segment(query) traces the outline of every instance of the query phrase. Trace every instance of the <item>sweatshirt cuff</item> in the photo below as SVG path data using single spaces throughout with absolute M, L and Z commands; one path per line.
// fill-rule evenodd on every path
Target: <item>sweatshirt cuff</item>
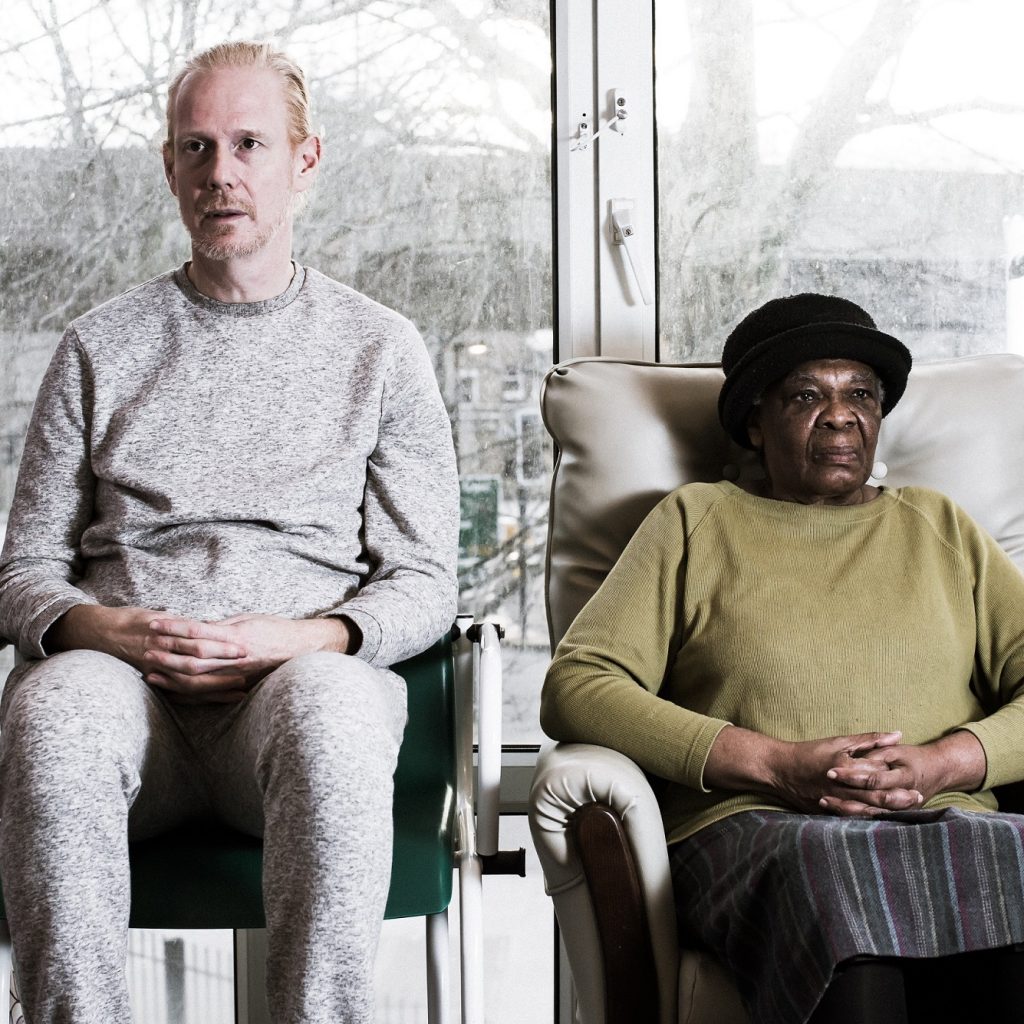
M 349 618 L 358 628 L 362 637 L 360 646 L 353 656 L 375 665 L 376 657 L 380 650 L 382 642 L 382 632 L 379 622 L 371 615 L 365 611 L 348 605 L 344 605 L 331 611 L 327 617 Z
M 688 785 L 704 793 L 713 792 L 704 782 L 704 772 L 711 749 L 720 732 L 733 723 L 724 720 L 708 718 L 701 728 L 696 738 L 688 750 L 684 770 Z
M 27 621 L 17 642 L 17 647 L 21 654 L 28 658 L 41 659 L 50 655 L 42 646 L 42 641 L 46 633 L 60 617 L 72 608 L 81 605 L 95 605 L 100 602 L 79 591 L 58 596 L 38 610 Z
M 1024 732 L 1024 708 L 1013 701 L 985 719 L 958 727 L 975 735 L 983 747 L 987 762 L 986 774 L 981 788 L 986 789 L 1019 781 L 1024 777 L 1024 744 L 1020 741 Z

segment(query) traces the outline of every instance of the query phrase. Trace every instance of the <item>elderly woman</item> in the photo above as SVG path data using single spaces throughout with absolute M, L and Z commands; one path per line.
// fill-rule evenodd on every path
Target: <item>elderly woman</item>
M 911 365 L 911 354 L 858 306 L 836 296 L 800 295 L 771 301 L 741 321 L 725 342 L 719 415 L 736 442 L 759 453 L 765 476 L 754 485 L 692 483 L 675 490 L 649 514 L 598 592 L 580 614 L 558 648 L 542 693 L 542 727 L 555 739 L 598 743 L 621 751 L 666 783 L 660 792 L 683 936 L 711 950 L 732 969 L 755 1024 L 1024 1019 L 1024 964 L 1012 947 L 1024 941 L 1024 816 L 997 813 L 992 787 L 1024 776 L 1024 578 L 991 537 L 943 495 L 921 488 L 887 489 L 869 483 L 881 419 L 900 401 Z

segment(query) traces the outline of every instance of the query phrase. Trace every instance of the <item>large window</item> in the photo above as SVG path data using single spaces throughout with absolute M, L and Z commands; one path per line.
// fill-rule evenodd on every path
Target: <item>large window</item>
M 656 5 L 660 244 L 661 358 L 673 361 L 717 359 L 726 333 L 739 317 L 773 295 L 821 290 L 850 297 L 870 310 L 880 325 L 902 337 L 921 360 L 1020 346 L 1021 325 L 1007 340 L 1007 263 L 1024 251 L 1020 225 L 1024 163 L 1024 84 L 1019 73 L 1024 11 L 1014 0 L 740 0 L 724 4 L 661 0 Z
M 596 354 L 675 361 L 716 361 L 727 331 L 743 314 L 771 296 L 805 290 L 837 292 L 858 301 L 923 359 L 1004 349 L 1024 351 L 1024 82 L 1018 70 L 1024 11 L 1018 0 L 553 0 L 403 0 L 7 0 L 0 56 L 0 533 L 12 493 L 25 425 L 40 375 L 65 323 L 102 300 L 187 258 L 187 245 L 159 166 L 163 98 L 170 74 L 186 55 L 222 38 L 272 38 L 309 70 L 327 154 L 320 182 L 296 232 L 297 257 L 411 317 L 425 336 L 451 419 L 463 485 L 460 572 L 465 610 L 498 619 L 506 628 L 506 742 L 538 743 L 537 700 L 547 654 L 542 575 L 550 449 L 537 417 L 538 382 L 553 358 Z M 495 1020 L 541 1020 L 532 956 L 545 943 L 536 870 L 526 883 L 503 881 L 488 890 L 512 894 L 488 909 L 507 924 L 501 972 L 531 980 L 495 1004 Z M 386 930 L 381 991 L 391 991 L 395 1019 L 423 1019 L 418 988 L 386 980 L 420 939 L 400 925 Z M 555 60 L 555 162 L 551 162 L 551 42 Z M 178 954 L 140 944 L 150 961 Z M 614 217 L 630 225 L 628 248 Z
M 271 2 L 190 0 L 70 0 L 56 4 L 14 0 L 4 6 L 5 42 L 0 66 L 0 223 L 4 224 L 0 273 L 0 356 L 6 369 L 0 381 L 0 517 L 9 507 L 21 442 L 37 383 L 64 324 L 93 305 L 184 260 L 188 245 L 163 179 L 159 153 L 166 82 L 188 53 L 225 38 L 270 38 L 294 55 L 310 74 L 316 117 L 322 125 L 327 158 L 314 196 L 296 231 L 298 258 L 411 317 L 427 340 L 454 429 L 464 492 L 460 566 L 465 610 L 500 620 L 508 629 L 508 734 L 511 741 L 537 743 L 536 695 L 547 649 L 542 590 L 545 496 L 550 454 L 544 432 L 534 428 L 539 380 L 551 361 L 550 53 L 547 2 L 507 4 L 490 0 L 376 0 Z

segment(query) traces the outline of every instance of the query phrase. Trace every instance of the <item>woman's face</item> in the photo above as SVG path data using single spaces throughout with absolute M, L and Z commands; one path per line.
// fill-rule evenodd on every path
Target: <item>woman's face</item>
M 752 443 L 761 452 L 767 475 L 766 494 L 772 498 L 808 504 L 850 504 L 872 499 L 876 491 L 865 486 L 872 469 L 882 413 L 878 378 L 872 367 L 847 359 L 823 359 L 805 362 L 769 388 L 751 414 L 747 427 Z

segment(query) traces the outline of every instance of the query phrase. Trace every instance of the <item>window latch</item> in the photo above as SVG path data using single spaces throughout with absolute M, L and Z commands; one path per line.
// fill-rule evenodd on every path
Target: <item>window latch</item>
M 623 247 L 628 265 L 632 272 L 643 303 L 648 306 L 653 304 L 653 292 L 643 265 L 636 238 L 636 230 L 633 223 L 633 214 L 635 203 L 633 199 L 620 198 L 611 200 L 612 243 Z

